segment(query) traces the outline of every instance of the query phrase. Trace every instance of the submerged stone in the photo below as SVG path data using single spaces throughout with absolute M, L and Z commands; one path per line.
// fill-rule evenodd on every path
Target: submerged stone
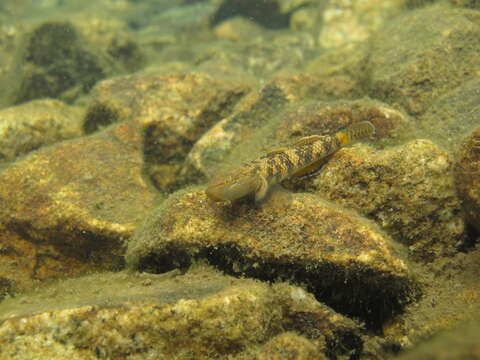
M 422 137 L 429 138 L 436 143 L 451 151 L 457 151 L 458 145 L 469 132 L 479 124 L 480 114 L 480 103 L 479 99 L 480 89 L 480 78 L 477 77 L 453 89 L 435 101 L 425 114 L 419 118 L 418 129 Z
M 20 288 L 32 286 L 35 281 L 78 274 L 89 269 L 113 269 L 123 264 L 122 239 L 130 236 L 139 222 L 152 207 L 157 195 L 142 177 L 143 159 L 141 149 L 141 138 L 136 128 L 128 124 L 120 124 L 96 135 L 64 142 L 33 152 L 23 159 L 12 164 L 0 173 L 0 228 L 6 231 L 0 232 L 0 244 L 4 247 L 0 254 L 0 277 L 22 282 L 15 287 Z M 18 276 L 23 273 L 27 278 Z
M 188 266 L 197 259 L 203 259 L 227 273 L 252 277 L 264 280 L 289 279 L 295 282 L 305 284 L 318 298 L 342 313 L 358 316 L 371 324 L 377 324 L 397 312 L 417 294 L 415 282 L 409 273 L 406 265 L 393 248 L 395 244 L 371 222 L 355 214 L 326 202 L 314 195 L 273 192 L 268 200 L 257 208 L 247 203 L 235 204 L 231 207 L 219 206 L 208 201 L 203 192 L 183 192 L 172 196 L 157 209 L 129 241 L 126 258 L 131 267 L 154 272 L 161 272 Z
M 67 356 L 76 359 L 109 358 L 122 359 L 126 358 L 147 359 L 157 358 L 174 359 L 223 359 L 243 353 L 252 353 L 264 344 L 273 341 L 263 349 L 262 353 L 271 353 L 279 346 L 288 347 L 301 343 L 309 354 L 315 352 L 320 356 L 325 352 L 338 355 L 345 351 L 361 352 L 360 326 L 320 304 L 309 294 L 302 289 L 285 284 L 280 284 L 272 286 L 249 279 L 236 279 L 204 267 L 198 267 L 183 275 L 178 271 L 160 275 L 131 273 L 99 274 L 77 279 L 71 279 L 35 292 L 9 299 L 0 304 L 0 358 L 11 359 L 63 359 Z M 317 321 L 303 322 L 296 315 L 302 311 L 316 317 Z M 337 348 L 325 344 L 325 339 L 332 344 L 343 344 Z M 295 328 L 297 335 L 291 334 Z
M 411 11 L 399 16 L 386 24 L 373 38 L 366 70 L 369 77 L 367 86 L 371 89 L 370 96 L 387 102 L 400 104 L 411 114 L 421 114 L 439 97 L 473 77 L 480 65 L 480 58 L 478 54 L 480 50 L 480 17 L 478 11 L 463 9 L 454 9 L 439 6 Z
M 239 79 L 214 77 L 206 73 L 192 73 L 175 73 L 171 74 L 151 73 L 142 73 L 119 77 L 103 81 L 94 88 L 85 119 L 85 130 L 90 133 L 112 123 L 123 121 L 132 121 L 142 128 L 144 139 L 143 149 L 146 161 L 146 170 L 155 185 L 162 191 L 173 190 L 184 183 L 178 174 L 188 152 L 201 135 L 212 125 L 227 115 L 249 88 L 249 82 Z
M 300 336 L 293 332 L 288 332 L 279 335 L 266 343 L 258 353 L 251 357 L 251 359 L 266 360 L 308 360 L 310 359 L 325 360 L 329 359 L 325 355 L 319 352 L 317 346 L 308 339 L 304 337 Z
M 458 154 L 455 169 L 455 178 L 458 191 L 467 220 L 477 231 L 480 231 L 480 128 L 476 128 L 470 135 L 465 138 Z
M 12 90 L 10 95 L 11 103 L 16 104 L 44 97 L 61 98 L 71 101 L 90 90 L 95 84 L 99 80 L 113 74 L 119 70 L 114 61 L 104 52 L 94 48 L 83 36 L 71 22 L 51 21 L 39 25 L 26 34 L 24 43 L 17 49 L 19 60 L 11 77 L 7 80 L 11 85 Z
M 0 161 L 11 161 L 20 156 L 44 146 L 67 139 L 77 137 L 83 134 L 81 123 L 81 118 L 82 112 L 80 108 L 69 106 L 58 100 L 47 99 L 43 100 L 38 100 L 17 106 L 7 108 L 0 111 Z
M 335 154 L 313 181 L 309 188 L 329 200 L 346 207 L 353 208 L 375 221 L 396 240 L 410 247 L 410 251 L 418 258 L 429 261 L 442 255 L 456 252 L 455 245 L 465 237 L 465 231 L 460 209 L 460 201 L 456 194 L 453 178 L 453 161 L 449 154 L 430 141 L 419 139 L 398 147 L 380 151 L 367 147 L 346 148 Z

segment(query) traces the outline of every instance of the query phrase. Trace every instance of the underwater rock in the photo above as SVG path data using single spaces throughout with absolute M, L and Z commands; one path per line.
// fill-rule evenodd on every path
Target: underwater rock
M 398 357 L 397 360 L 429 360 L 433 359 L 440 360 L 475 359 L 480 359 L 480 344 L 478 340 L 478 335 L 480 332 L 480 327 L 478 321 L 470 321 L 457 326 L 455 329 L 441 333 L 415 348 Z
M 142 178 L 142 166 L 141 137 L 138 130 L 129 124 L 119 124 L 97 135 L 64 142 L 31 153 L 23 159 L 12 164 L 0 173 L 0 225 L 8 231 L 0 233 L 0 242 L 5 250 L 0 252 L 2 277 L 9 279 L 27 271 L 31 282 L 62 276 L 71 276 L 89 269 L 115 269 L 123 263 L 121 240 L 131 235 L 138 223 L 153 206 L 156 193 Z
M 376 101 L 369 100 L 365 100 L 325 102 L 313 101 L 291 106 L 279 115 L 279 123 L 275 131 L 275 137 L 281 142 L 291 142 L 291 139 L 307 136 L 314 134 L 332 134 L 342 129 L 346 128 L 353 123 L 365 121 L 371 122 L 375 127 L 375 137 L 377 141 L 387 136 L 391 137 L 398 136 L 410 122 L 407 116 L 387 105 Z
M 464 140 L 457 156 L 457 160 L 455 166 L 455 180 L 459 195 L 461 199 L 464 212 L 468 222 L 478 231 L 480 231 L 480 128 L 477 128 Z
M 430 138 L 440 145 L 451 151 L 457 151 L 458 145 L 465 136 L 470 131 L 479 124 L 480 114 L 480 103 L 479 99 L 480 87 L 480 80 L 478 77 L 461 85 L 445 94 L 432 104 L 432 105 L 419 119 L 417 128 L 422 137 Z
M 366 42 L 362 42 L 358 43 L 353 43 L 347 46 L 330 49 L 317 55 L 313 60 L 309 61 L 306 67 L 306 71 L 311 74 L 328 78 L 329 77 L 342 77 L 349 80 L 355 87 L 353 93 L 357 92 L 359 96 L 353 97 L 358 99 L 365 96 L 365 91 L 361 88 L 359 76 L 363 70 L 368 54 L 368 47 Z M 347 99 L 352 97 L 339 96 L 336 100 L 341 99 Z
M 230 116 L 222 120 L 210 128 L 193 146 L 186 159 L 181 173 L 183 177 L 193 182 L 199 182 L 211 178 L 218 169 L 218 164 L 226 161 L 231 154 L 235 162 L 238 162 L 237 153 L 246 153 L 243 143 L 250 151 L 256 146 L 254 142 L 265 144 L 266 138 L 270 141 L 273 132 L 277 148 L 279 142 L 292 142 L 293 138 L 303 135 L 319 134 L 329 130 L 342 128 L 354 121 L 370 121 L 378 128 L 377 133 L 381 137 L 387 134 L 392 135 L 398 128 L 402 128 L 408 121 L 404 115 L 382 103 L 365 100 L 360 101 L 324 102 L 317 100 L 308 100 L 312 91 L 316 91 L 317 87 L 323 88 L 325 99 L 330 98 L 329 91 L 333 89 L 335 80 L 329 81 L 304 74 L 298 74 L 289 76 L 278 77 L 260 89 L 253 90 L 240 101 Z M 238 145 L 242 145 L 237 152 Z
M 113 67 L 121 73 L 135 72 L 143 68 L 146 64 L 146 58 L 143 46 L 139 42 L 141 39 L 132 32 L 132 24 L 125 18 L 131 14 L 128 5 L 120 8 L 114 4 L 102 3 L 92 4 L 96 11 L 91 11 L 87 10 L 80 12 L 73 10 L 74 14 L 69 18 L 82 35 L 86 38 L 93 48 L 115 64 Z M 119 12 L 124 12 L 120 16 Z
M 1 12 L 0 17 L 0 22 L 4 25 L 0 27 L 0 52 L 2 55 L 0 58 L 0 80 L 4 86 L 0 86 L 0 108 L 10 105 L 9 93 L 11 89 L 10 89 L 5 80 L 7 74 L 11 74 L 13 70 L 14 72 L 16 59 L 14 51 L 11 50 L 15 48 L 20 36 L 20 30 L 11 25 L 7 26 L 8 21 L 3 17 L 8 18 L 7 12 Z
M 470 8 L 476 9 L 480 9 L 480 1 L 478 0 L 450 0 L 450 4 L 451 3 L 456 6 Z
M 161 275 L 130 273 L 108 273 L 67 280 L 40 290 L 5 300 L 0 306 L 0 357 L 11 359 L 60 359 L 67 355 L 75 359 L 88 359 L 99 357 L 120 359 L 134 356 L 139 359 L 155 358 L 182 359 L 223 359 L 259 347 L 282 334 L 283 346 L 289 346 L 292 328 L 300 328 L 313 334 L 308 340 L 301 338 L 309 333 L 297 330 L 297 342 L 302 342 L 307 350 L 327 351 L 335 355 L 348 351 L 361 351 L 360 326 L 319 303 L 301 288 L 285 284 L 269 285 L 248 279 L 238 279 L 223 275 L 204 266 L 199 266 L 183 275 L 176 271 Z M 317 320 L 303 322 L 294 316 L 302 309 Z M 315 341 L 323 345 L 326 338 L 333 346 L 315 347 Z M 356 339 L 356 349 L 351 349 L 352 339 Z M 262 351 L 274 351 L 272 344 Z
M 158 188 L 164 191 L 180 185 L 178 173 L 185 157 L 195 141 L 212 125 L 229 114 L 232 108 L 249 88 L 248 81 L 215 78 L 205 73 L 165 74 L 140 73 L 134 75 L 119 77 L 101 82 L 93 89 L 90 103 L 85 119 L 85 128 L 88 133 L 108 124 L 119 121 L 133 121 L 139 125 L 144 133 L 144 149 L 147 171 Z
M 323 360 L 329 359 L 323 354 L 318 351 L 318 347 L 307 338 L 300 336 L 293 332 L 286 332 L 275 337 L 262 346 L 261 350 L 250 359 L 267 360 L 308 360 L 312 359 Z
M 480 289 L 478 277 L 480 270 L 480 246 L 475 248 L 471 248 L 466 252 L 459 252 L 452 256 L 440 258 L 424 266 L 416 267 L 416 275 L 421 282 L 428 285 L 423 287 L 422 297 L 418 301 L 407 306 L 404 313 L 383 325 L 383 336 L 407 350 L 423 343 L 435 336 L 439 336 L 443 332 L 453 329 L 472 319 L 479 319 L 480 313 Z M 439 351 L 439 355 L 445 352 Z
M 390 0 L 378 2 L 379 1 L 365 0 L 356 1 L 334 0 L 328 2 L 328 6 L 323 10 L 323 17 L 322 26 L 318 41 L 321 46 L 328 49 L 348 44 L 352 42 L 356 42 L 365 41 L 392 17 L 399 14 L 403 5 L 401 1 Z
M 196 182 L 202 182 L 211 176 L 213 171 L 237 145 L 244 142 L 259 132 L 259 128 L 265 126 L 290 100 L 288 96 L 296 89 L 294 78 L 283 81 L 273 81 L 261 88 L 255 88 L 239 101 L 233 109 L 232 114 L 218 122 L 202 135 L 193 146 L 185 160 L 181 173 L 183 178 Z
M 59 141 L 80 136 L 83 134 L 82 127 L 82 112 L 80 108 L 69 106 L 60 101 L 56 100 L 45 99 L 34 101 L 21 105 L 7 108 L 0 111 L 0 161 L 11 161 L 18 157 L 43 146 L 52 144 Z
M 475 76 L 477 70 L 480 66 L 480 14 L 476 11 L 464 9 L 453 9 L 446 7 L 433 7 L 408 12 L 394 19 L 383 27 L 372 40 L 370 54 L 365 71 L 369 78 L 366 85 L 370 90 L 370 96 L 387 102 L 391 104 L 396 103 L 400 104 L 411 114 L 422 114 L 437 98 Z
M 449 154 L 430 141 L 421 139 L 412 141 L 399 147 L 378 151 L 366 146 L 343 149 L 335 154 L 313 181 L 310 189 L 327 199 L 342 206 L 355 209 L 366 216 L 374 220 L 396 240 L 409 246 L 410 251 L 418 257 L 428 261 L 443 254 L 454 252 L 456 244 L 466 235 L 460 209 L 460 202 L 456 194 L 453 178 L 453 164 Z
M 16 68 L 4 81 L 10 85 L 11 91 L 9 96 L 11 104 L 17 104 L 35 99 L 47 97 L 60 98 L 70 102 L 74 100 L 79 96 L 88 92 L 98 80 L 112 75 L 119 70 L 112 58 L 103 52 L 93 48 L 83 37 L 72 23 L 50 21 L 39 25 L 26 34 L 24 43 L 16 49 L 19 58 L 16 64 Z
M 131 37 L 131 26 L 113 15 L 114 11 L 118 17 L 118 6 L 115 11 L 105 3 L 80 6 L 84 10 L 79 12 L 79 7 L 71 3 L 53 11 L 55 4 L 38 4 L 32 1 L 20 10 L 20 5 L 12 3 L 9 16 L 2 22 L 3 26 L 0 30 L 0 49 L 3 55 L 0 59 L 0 80 L 3 85 L 0 89 L 0 107 L 8 106 L 38 98 L 55 97 L 70 103 L 89 91 L 92 85 L 99 79 L 122 72 L 135 71 L 144 65 L 145 57 L 140 47 Z M 61 12 L 58 18 L 68 19 L 68 22 L 56 21 L 51 20 L 51 11 Z M 50 20 L 38 23 L 44 14 Z M 46 10 L 47 7 L 52 7 L 52 11 Z M 88 6 L 93 11 L 88 11 Z
M 269 0 L 259 3 L 254 0 L 221 0 L 217 2 L 219 5 L 211 19 L 211 25 L 214 26 L 230 18 L 237 16 L 244 17 L 268 29 L 276 29 L 287 28 L 289 23 L 289 15 L 288 11 L 291 10 L 286 1 L 280 0 Z M 287 2 L 292 3 L 292 0 L 290 0 Z M 298 2 L 298 0 L 293 0 L 294 1 Z M 282 6 L 282 2 L 285 6 Z
M 203 192 L 180 192 L 173 195 L 154 211 L 129 241 L 126 256 L 129 266 L 145 271 L 160 272 L 187 267 L 196 259 L 203 259 L 227 273 L 257 278 L 263 280 L 290 279 L 295 282 L 305 284 L 319 299 L 339 312 L 360 317 L 364 321 L 375 326 L 398 311 L 415 297 L 417 288 L 405 264 L 394 250 L 392 240 L 380 232 L 373 223 L 352 213 L 321 200 L 318 196 L 306 194 L 291 194 L 273 191 L 267 200 L 257 208 L 248 203 L 235 204 L 231 207 L 210 203 Z
M 261 36 L 263 30 L 253 22 L 248 19 L 241 17 L 233 17 L 221 23 L 214 28 L 213 31 L 216 37 L 220 39 L 236 41 L 245 41 L 252 38 L 252 37 Z

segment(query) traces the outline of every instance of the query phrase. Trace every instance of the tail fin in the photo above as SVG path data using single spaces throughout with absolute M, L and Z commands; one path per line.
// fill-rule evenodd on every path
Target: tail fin
M 375 126 L 369 121 L 363 121 L 351 125 L 335 134 L 336 137 L 339 141 L 342 146 L 349 145 L 357 141 L 364 139 L 369 138 L 375 134 Z

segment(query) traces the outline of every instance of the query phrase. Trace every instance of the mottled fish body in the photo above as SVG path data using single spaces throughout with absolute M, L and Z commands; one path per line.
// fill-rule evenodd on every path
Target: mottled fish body
M 300 173 L 337 151 L 341 148 L 363 139 L 369 138 L 375 134 L 375 127 L 370 121 L 364 121 L 350 125 L 345 129 L 338 132 L 334 135 L 314 135 L 302 138 L 289 148 L 271 152 L 253 161 L 246 163 L 239 168 L 217 179 L 207 188 L 206 193 L 209 198 L 215 201 L 232 201 L 254 193 L 256 202 L 262 200 L 266 195 L 271 186 Z

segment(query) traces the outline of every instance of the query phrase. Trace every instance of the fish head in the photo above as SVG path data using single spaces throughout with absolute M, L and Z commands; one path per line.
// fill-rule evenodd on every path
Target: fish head
M 215 201 L 233 201 L 243 197 L 256 191 L 257 187 L 257 181 L 251 177 L 241 177 L 234 179 L 226 179 L 222 181 L 213 182 L 206 190 L 206 193 L 209 198 Z

